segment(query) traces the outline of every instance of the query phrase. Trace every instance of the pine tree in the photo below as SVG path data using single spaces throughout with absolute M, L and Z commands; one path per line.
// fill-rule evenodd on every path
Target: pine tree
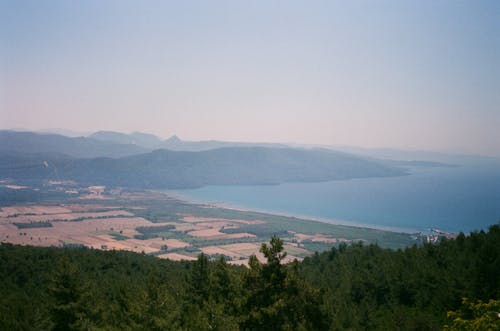
M 81 320 L 83 311 L 83 306 L 81 301 L 82 287 L 78 280 L 79 272 L 78 267 L 67 258 L 64 256 L 54 276 L 54 280 L 52 285 L 50 288 L 50 293 L 54 301 L 54 304 L 51 310 L 51 315 L 54 325 L 53 330 L 58 331 L 79 330 L 78 322 Z

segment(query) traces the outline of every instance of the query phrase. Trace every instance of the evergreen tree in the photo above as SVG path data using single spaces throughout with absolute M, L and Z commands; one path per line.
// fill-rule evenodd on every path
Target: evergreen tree
M 450 323 L 444 326 L 444 330 L 471 331 L 475 331 L 492 330 L 490 331 L 500 330 L 500 301 L 491 299 L 487 302 L 483 302 L 480 300 L 474 301 L 464 298 L 462 301 L 462 306 L 456 311 L 448 311 L 448 319 Z
M 54 275 L 54 281 L 50 289 L 50 293 L 54 301 L 54 304 L 51 310 L 52 321 L 54 325 L 52 330 L 57 331 L 80 330 L 79 323 L 83 316 L 83 305 L 81 301 L 82 289 L 79 278 L 79 271 L 77 266 L 66 257 L 64 257 L 61 261 Z
M 209 276 L 209 263 L 207 255 L 201 253 L 198 258 L 193 265 L 190 277 L 190 286 L 192 299 L 194 303 L 201 305 L 204 301 L 208 300 L 210 283 Z
M 300 281 L 297 275 L 298 271 L 296 262 L 291 267 L 281 264 L 286 255 L 283 251 L 283 241 L 274 235 L 269 244 L 262 244 L 261 251 L 268 261 L 264 264 L 260 263 L 256 257 L 252 256 L 249 263 L 250 269 L 246 276 L 246 286 L 249 290 L 247 296 L 246 309 L 248 318 L 242 324 L 244 330 L 314 330 L 324 325 L 321 320 L 323 317 L 320 311 L 317 293 L 313 293 L 305 283 Z M 317 321 L 311 320 L 314 318 L 321 319 Z

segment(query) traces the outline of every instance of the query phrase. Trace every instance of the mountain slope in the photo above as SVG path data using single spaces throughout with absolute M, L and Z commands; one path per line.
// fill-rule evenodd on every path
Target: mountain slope
M 56 134 L 42 134 L 30 132 L 4 131 L 0 131 L 0 151 L 12 151 L 24 153 L 57 153 L 66 154 L 75 157 L 86 158 L 101 157 L 105 156 L 110 157 L 120 157 L 147 152 L 151 150 L 135 145 L 129 144 L 123 144 L 107 141 L 102 141 L 90 138 L 82 137 L 76 137 L 72 138 Z
M 205 151 L 215 149 L 233 147 L 268 147 L 270 148 L 281 147 L 283 148 L 288 146 L 284 144 L 270 143 L 237 142 L 223 141 L 212 140 L 200 141 L 190 141 L 182 140 L 175 135 L 168 139 L 164 140 L 162 144 L 162 148 L 178 151 Z
M 88 136 L 89 138 L 94 139 L 101 141 L 105 141 L 122 144 L 127 144 L 136 145 L 148 149 L 156 149 L 162 147 L 163 141 L 155 135 L 138 132 L 135 132 L 128 134 L 110 131 L 98 131 Z
M 79 159 L 53 154 L 29 154 L 3 153 L 0 163 L 0 177 L 16 179 L 50 179 L 57 175 L 59 179 L 75 180 L 82 183 L 142 188 L 188 188 L 209 185 L 276 184 L 286 182 L 302 182 L 323 181 L 354 178 L 392 176 L 404 175 L 405 171 L 399 168 L 387 166 L 372 160 L 368 160 L 344 153 L 325 150 L 307 150 L 284 148 L 245 147 L 230 147 L 198 152 L 158 150 L 149 153 L 119 158 L 105 158 Z
M 195 141 L 189 141 L 180 139 L 178 136 L 174 135 L 167 139 L 163 140 L 154 135 L 140 132 L 134 132 L 129 134 L 111 131 L 99 131 L 90 135 L 89 138 L 101 141 L 124 144 L 130 144 L 140 146 L 152 150 L 161 148 L 178 151 L 202 151 L 227 147 L 289 147 L 285 144 L 267 143 L 241 142 L 219 141 L 215 140 Z

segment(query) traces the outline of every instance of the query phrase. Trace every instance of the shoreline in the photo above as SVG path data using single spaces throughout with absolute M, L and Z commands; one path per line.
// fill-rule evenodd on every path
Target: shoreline
M 214 208 L 221 208 L 238 211 L 247 212 L 253 212 L 286 217 L 291 217 L 306 221 L 317 222 L 333 225 L 345 226 L 349 227 L 373 230 L 379 231 L 383 231 L 413 235 L 420 233 L 426 234 L 431 231 L 425 231 L 416 229 L 375 225 L 353 221 L 329 218 L 325 218 L 308 215 L 297 214 L 280 211 L 267 210 L 258 208 L 253 208 L 229 203 L 222 201 L 207 201 L 202 199 L 198 199 L 188 195 L 184 194 L 178 190 L 168 190 L 151 190 L 153 191 L 161 193 L 173 198 L 189 203 L 205 205 Z

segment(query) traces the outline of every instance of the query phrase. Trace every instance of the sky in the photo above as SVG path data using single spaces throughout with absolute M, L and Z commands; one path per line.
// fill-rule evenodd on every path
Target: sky
M 141 131 L 165 137 L 175 134 L 186 140 L 260 141 L 418 149 L 500 156 L 500 1 L 330 1 L 216 1 L 138 1 L 0 0 L 0 129 L 22 128 L 32 130 L 59 128 L 82 132 L 109 130 L 124 132 Z

